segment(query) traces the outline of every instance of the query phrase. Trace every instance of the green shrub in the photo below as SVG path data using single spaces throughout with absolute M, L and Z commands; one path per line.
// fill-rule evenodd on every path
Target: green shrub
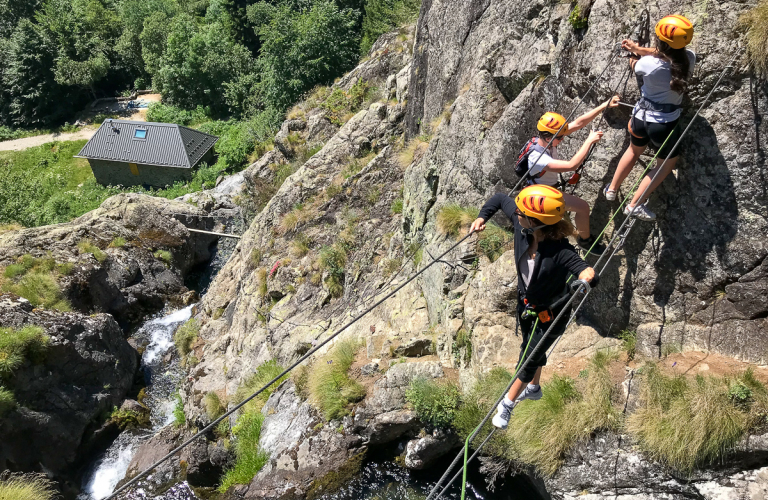
M 471 336 L 472 332 L 461 328 L 457 333 L 452 346 L 452 352 L 457 361 L 461 355 L 461 350 L 464 349 L 464 362 L 470 362 L 472 354 L 472 345 Z
M 631 361 L 634 359 L 636 354 L 637 336 L 636 332 L 628 330 L 622 330 L 617 336 L 622 342 L 622 348 L 627 354 L 627 359 Z
M 169 265 L 171 264 L 173 260 L 173 256 L 170 251 L 161 249 L 154 252 L 154 257 L 160 260 Z
M 385 259 L 384 265 L 382 273 L 385 278 L 388 278 L 397 272 L 400 268 L 402 264 L 402 258 L 395 258 L 393 259 Z
M 0 475 L 0 500 L 52 500 L 59 497 L 54 483 L 43 474 L 27 473 L 6 473 Z
M 749 60 L 756 73 L 763 76 L 768 75 L 768 0 L 760 0 L 754 7 L 741 16 L 740 20 L 740 24 L 746 27 L 747 31 L 746 42 Z
M 755 423 L 763 419 L 756 419 L 754 415 L 764 411 L 764 405 L 756 405 L 754 414 L 749 411 L 749 400 L 756 394 L 765 394 L 765 388 L 748 373 L 734 383 L 722 378 L 698 376 L 690 381 L 682 375 L 672 376 L 663 375 L 656 365 L 645 365 L 644 370 L 644 382 L 641 388 L 641 405 L 627 420 L 627 428 L 643 451 L 651 457 L 685 474 L 689 474 L 696 468 L 722 459 L 732 451 Z
M 241 402 L 281 374 L 284 368 L 274 360 L 270 360 L 258 366 L 253 374 L 246 379 L 238 388 L 235 394 L 235 402 Z M 260 412 L 263 406 L 277 387 L 288 377 L 284 376 L 273 384 L 245 405 L 245 411 Z
M 113 248 L 121 248 L 125 246 L 126 244 L 126 240 L 122 237 L 118 236 L 113 239 L 109 246 Z
M 330 293 L 333 297 L 340 297 L 343 293 L 343 289 L 345 270 L 347 255 L 345 244 L 339 241 L 330 246 L 323 247 L 320 251 L 320 257 L 319 261 L 321 269 L 328 273 L 325 283 Z
M 147 121 L 152 122 L 171 123 L 186 126 L 194 126 L 202 124 L 211 120 L 210 115 L 210 110 L 201 106 L 197 106 L 195 110 L 187 110 L 157 102 L 151 102 L 147 110 L 146 115 Z
M 43 361 L 45 354 L 50 342 L 50 338 L 44 334 L 43 329 L 37 326 L 26 326 L 18 329 L 8 327 L 4 328 L 0 328 L 0 376 L 6 378 L 10 377 L 16 369 L 24 363 L 27 359 L 34 363 L 39 363 Z
M 220 398 L 217 393 L 213 392 L 207 392 L 204 398 L 204 405 L 206 414 L 211 422 L 216 419 L 226 412 L 226 406 L 222 402 Z
M 366 0 L 365 5 L 365 13 L 362 25 L 363 34 L 360 49 L 362 56 L 366 56 L 370 51 L 372 46 L 381 35 L 397 28 L 414 22 L 418 16 L 422 0 Z
M 580 6 L 577 4 L 570 13 L 568 19 L 569 24 L 576 30 L 587 28 L 589 23 L 588 21 L 588 17 L 582 17 L 581 12 Z
M 354 361 L 356 353 L 360 346 L 357 342 L 350 340 L 343 340 L 338 342 L 329 354 L 315 364 L 309 377 L 308 386 L 311 403 L 320 409 L 326 419 L 330 421 L 348 414 L 348 404 L 361 400 L 365 395 L 365 388 L 355 381 L 349 378 L 348 371 Z
M 0 387 L 0 418 L 4 416 L 16 407 L 16 403 L 15 398 L 13 392 L 1 386 Z
M 218 491 L 224 492 L 232 486 L 238 484 L 249 484 L 252 479 L 269 461 L 269 455 L 259 447 L 258 443 L 261 433 L 264 417 L 260 412 L 246 411 L 239 418 L 232 432 L 236 439 L 235 448 L 236 461 L 233 467 L 225 472 Z
M 478 246 L 481 252 L 487 256 L 492 263 L 494 261 L 505 252 L 510 249 L 514 239 L 513 233 L 502 228 L 494 223 L 487 223 L 484 231 L 478 234 Z
M 394 214 L 401 214 L 403 210 L 403 200 L 402 198 L 398 198 L 393 201 L 393 202 L 391 206 L 391 212 Z
M 200 323 L 196 318 L 191 318 L 178 328 L 174 334 L 174 343 L 181 356 L 185 356 L 191 352 L 192 346 L 197 339 L 200 329 Z
M 151 423 L 148 411 L 140 413 L 132 410 L 126 410 L 116 407 L 114 407 L 110 417 L 111 421 L 118 425 L 119 428 L 123 430 L 127 428 L 133 429 L 138 428 L 144 428 L 149 427 Z
M 406 400 L 411 404 L 423 423 L 442 428 L 451 427 L 456 410 L 460 403 L 460 393 L 458 388 L 455 384 L 448 381 L 439 381 L 422 378 L 412 380 L 406 392 Z
M 358 80 L 349 91 L 339 88 L 334 88 L 327 96 L 324 101 L 319 104 L 319 108 L 326 110 L 326 117 L 333 123 L 338 126 L 343 125 L 355 113 L 374 100 L 377 94 L 378 89 L 365 80 Z
M 176 428 L 183 427 L 186 423 L 186 415 L 184 409 L 184 404 L 180 396 L 177 392 L 175 400 L 176 399 L 173 411 L 173 415 L 174 419 L 173 423 Z
M 508 385 L 512 378 L 508 371 L 500 367 L 495 367 L 488 372 L 480 376 L 474 386 L 462 398 L 463 403 L 459 407 L 454 414 L 453 425 L 462 440 L 465 440 L 482 420 L 490 409 L 495 406 L 496 402 Z M 515 458 L 513 445 L 507 433 L 496 432 L 483 449 L 485 453 L 511 460 Z M 483 440 L 493 428 L 489 421 L 480 431 L 472 443 L 476 446 Z
M 86 239 L 79 242 L 77 246 L 81 254 L 88 253 L 92 254 L 98 262 L 103 262 L 107 256 L 100 248 L 93 244 L 90 240 Z

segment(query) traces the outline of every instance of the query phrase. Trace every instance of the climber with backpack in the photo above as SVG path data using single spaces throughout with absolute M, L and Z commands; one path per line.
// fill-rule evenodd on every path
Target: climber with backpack
M 559 320 L 544 339 L 545 334 L 558 314 L 565 309 L 572 290 L 580 288 L 582 292 L 597 285 L 599 279 L 594 270 L 579 255 L 576 250 L 568 241 L 568 237 L 575 234 L 575 229 L 568 219 L 564 217 L 567 207 L 562 192 L 548 185 L 530 185 L 522 190 L 514 200 L 502 193 L 494 195 L 485 203 L 478 217 L 471 225 L 471 231 L 483 231 L 486 223 L 498 210 L 502 210 L 514 225 L 514 250 L 518 281 L 518 299 L 517 306 L 518 322 L 523 334 L 523 343 L 518 366 L 522 366 L 524 360 L 531 358 L 524 370 L 520 371 L 509 392 L 499 405 L 497 414 L 493 419 L 493 425 L 503 429 L 507 427 L 514 405 L 524 399 L 537 400 L 542 397 L 542 390 L 539 384 L 542 368 L 546 363 L 546 350 L 564 332 L 567 322 Z M 539 345 L 539 351 L 531 357 L 535 345 Z M 578 279 L 568 284 L 571 275 Z
M 557 147 L 564 137 L 586 126 L 607 108 L 617 107 L 619 103 L 619 96 L 615 96 L 608 101 L 566 124 L 563 116 L 553 112 L 546 112 L 537 123 L 538 135 L 529 140 L 521 150 L 515 168 L 516 174 L 525 180 L 527 185 L 541 184 L 556 187 L 565 184 L 559 179 L 562 173 L 578 169 L 585 159 L 592 144 L 598 143 L 604 133 L 600 131 L 592 131 L 576 154 L 569 160 L 559 160 L 557 152 Z M 576 229 L 578 233 L 577 242 L 580 247 L 595 255 L 601 255 L 605 249 L 590 232 L 590 208 L 586 201 L 576 196 L 563 193 L 564 200 L 568 211 L 574 212 Z
M 646 205 L 647 198 L 674 169 L 680 150 L 672 150 L 680 137 L 682 131 L 677 127 L 681 113 L 683 96 L 687 90 L 687 80 L 691 77 L 696 58 L 695 53 L 685 47 L 691 42 L 694 32 L 693 25 L 688 19 L 680 15 L 672 15 L 662 18 L 656 25 L 656 48 L 643 47 L 631 40 L 622 40 L 622 47 L 634 55 L 630 60 L 631 66 L 637 75 L 642 77 L 641 98 L 634 107 L 628 126 L 631 143 L 620 160 L 611 182 L 602 190 L 608 202 L 615 200 L 617 191 L 649 144 L 658 150 L 656 167 L 643 178 L 631 202 L 626 205 L 623 213 L 647 221 L 654 220 L 656 216 Z M 661 172 L 655 175 L 661 167 Z

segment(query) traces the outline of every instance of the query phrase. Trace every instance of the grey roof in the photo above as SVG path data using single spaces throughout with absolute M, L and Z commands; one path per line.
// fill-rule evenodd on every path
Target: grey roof
M 97 131 L 79 153 L 77 157 L 183 168 L 192 168 L 216 143 L 218 137 L 175 124 L 118 120 L 109 120 L 104 121 Z M 135 139 L 135 129 L 146 129 L 146 139 Z

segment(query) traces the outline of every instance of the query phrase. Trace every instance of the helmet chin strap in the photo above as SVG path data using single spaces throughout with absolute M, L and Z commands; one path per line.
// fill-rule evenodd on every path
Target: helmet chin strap
M 533 219 L 523 214 L 524 218 L 534 227 L 526 228 L 521 228 L 523 234 L 526 235 L 532 235 L 536 232 L 535 231 L 542 228 L 547 227 L 547 225 L 546 224 L 542 224 L 537 226 L 533 226 Z

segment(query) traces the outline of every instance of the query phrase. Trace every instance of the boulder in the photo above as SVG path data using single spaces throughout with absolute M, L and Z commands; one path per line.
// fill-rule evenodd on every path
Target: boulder
M 446 431 L 439 429 L 435 429 L 432 434 L 416 439 L 411 440 L 407 443 L 404 463 L 407 468 L 417 470 L 425 469 L 432 465 L 436 460 L 443 456 L 462 443 L 455 433 Z
M 395 350 L 395 356 L 415 357 L 419 357 L 435 353 L 433 340 L 429 338 L 424 338 L 422 339 L 413 339 L 399 346 Z
M 40 359 L 26 359 L 3 383 L 5 388 L 13 392 L 17 405 L 0 419 L 0 468 L 30 471 L 43 469 L 58 477 L 65 477 L 86 459 L 81 452 L 89 447 L 89 442 L 114 407 L 119 406 L 132 386 L 138 363 L 136 352 L 130 347 L 116 321 L 107 314 L 87 315 L 35 309 L 25 300 L 6 294 L 0 296 L 0 324 L 5 328 L 39 326 L 50 340 Z

